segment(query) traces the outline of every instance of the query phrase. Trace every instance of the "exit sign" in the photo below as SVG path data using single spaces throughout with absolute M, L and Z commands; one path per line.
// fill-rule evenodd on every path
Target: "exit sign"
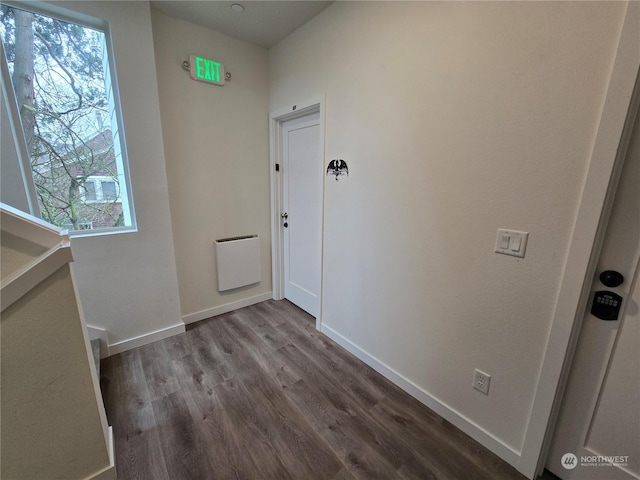
M 193 55 L 191 55 L 189 60 L 190 64 L 190 74 L 192 79 L 208 83 L 212 83 L 217 85 L 224 86 L 225 80 L 225 72 L 224 67 L 220 62 Z

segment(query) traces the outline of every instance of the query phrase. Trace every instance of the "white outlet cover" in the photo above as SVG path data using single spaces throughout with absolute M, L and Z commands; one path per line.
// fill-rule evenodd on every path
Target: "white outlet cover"
M 515 257 L 524 258 L 528 240 L 529 233 L 520 231 L 503 229 L 498 229 L 495 244 L 494 252 Z
M 485 373 L 475 368 L 473 380 L 473 388 L 477 390 L 486 395 L 488 395 L 490 384 L 491 379 L 491 375 Z

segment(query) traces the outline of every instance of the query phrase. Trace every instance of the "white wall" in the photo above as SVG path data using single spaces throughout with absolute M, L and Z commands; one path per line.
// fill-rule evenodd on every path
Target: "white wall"
M 76 479 L 85 478 L 116 479 L 116 472 L 112 460 L 112 443 L 110 435 L 82 314 L 79 310 L 70 267 L 71 255 L 64 243 L 69 238 L 18 215 L 3 205 L 1 242 L 2 276 L 2 326 L 1 331 L 2 357 L 1 387 L 2 421 L 0 458 L 2 478 L 20 479 L 37 478 L 57 478 Z
M 246 304 L 271 298 L 268 118 L 268 56 L 266 50 L 152 10 L 153 30 L 171 213 L 183 319 L 187 322 L 200 320 Z M 218 293 L 214 249 L 214 239 L 258 233 L 261 240 L 261 283 L 222 293 Z M 181 65 L 192 53 L 222 62 L 233 78 L 222 87 L 193 81 Z
M 107 330 L 112 353 L 164 336 L 185 330 L 181 318 L 171 226 L 154 56 L 149 2 L 56 2 L 67 9 L 109 22 L 115 59 L 131 178 L 138 232 L 72 239 L 74 270 L 87 323 Z M 156 332 L 155 336 L 137 339 Z
M 2 478 L 24 479 L 31 478 L 92 478 L 102 470 L 109 470 L 109 478 L 116 478 L 115 469 L 111 469 L 109 456 L 99 409 L 103 409 L 101 399 L 97 402 L 83 331 L 83 325 L 77 309 L 69 265 L 65 265 L 2 313 L 2 342 L 3 346 L 2 391 L 3 416 L 2 441 Z
M 447 3 L 337 2 L 270 51 L 270 107 L 273 111 L 320 94 L 327 94 L 326 159 L 343 158 L 349 163 L 350 177 L 326 182 L 322 329 L 397 380 L 432 407 L 514 464 L 521 450 L 578 205 L 626 6 L 622 3 L 546 2 Z M 530 231 L 527 254 L 523 260 L 492 253 L 498 227 Z M 470 388 L 474 367 L 493 375 L 489 397 Z

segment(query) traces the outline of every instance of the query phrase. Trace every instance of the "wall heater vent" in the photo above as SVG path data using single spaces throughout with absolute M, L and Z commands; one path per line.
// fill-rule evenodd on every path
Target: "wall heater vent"
M 218 291 L 225 291 L 256 283 L 261 280 L 260 240 L 258 235 L 248 235 L 219 239 L 215 241 L 216 267 L 217 271 Z

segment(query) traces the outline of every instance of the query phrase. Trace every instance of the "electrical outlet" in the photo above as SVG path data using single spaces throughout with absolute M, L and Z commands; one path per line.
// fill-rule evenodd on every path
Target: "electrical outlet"
M 488 395 L 491 377 L 491 375 L 485 373 L 477 369 L 475 369 L 473 380 L 473 388 L 477 390 L 486 395 Z

